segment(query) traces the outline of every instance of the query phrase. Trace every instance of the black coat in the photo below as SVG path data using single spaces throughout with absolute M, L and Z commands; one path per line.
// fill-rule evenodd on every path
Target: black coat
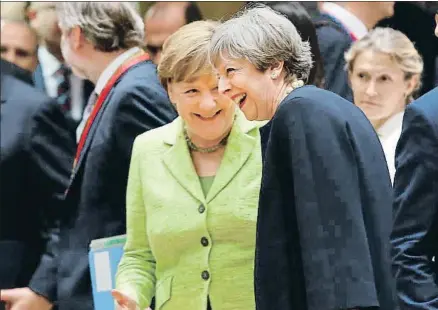
M 396 150 L 396 174 L 394 184 L 395 197 L 394 208 L 394 226 L 391 238 L 393 249 L 393 266 L 396 277 L 397 289 L 402 309 L 421 310 L 438 309 L 438 88 L 437 87 L 408 106 L 404 115 L 403 128 Z
M 88 256 L 90 242 L 94 239 L 124 234 L 126 230 L 125 198 L 132 145 L 136 136 L 148 130 L 167 124 L 177 116 L 164 89 L 160 84 L 156 74 L 156 67 L 148 60 L 135 66 L 121 77 L 108 95 L 90 130 L 79 160 L 73 172 L 63 207 L 69 213 L 62 220 L 60 239 L 57 243 L 55 259 L 48 253 L 43 257 L 40 265 L 31 282 L 30 288 L 51 300 L 56 302 L 60 310 L 93 310 L 93 305 Z
M 345 66 L 346 63 L 344 57 L 345 52 L 348 50 L 353 42 L 353 39 L 343 25 L 329 15 L 322 14 L 314 19 L 319 46 L 324 66 L 325 79 L 324 88 L 337 94 L 351 102 L 353 102 L 353 95 L 349 84 L 348 75 Z
M 58 104 L 47 96 L 30 85 L 2 71 L 1 80 L 1 104 L 0 115 L 1 119 L 0 160 L 0 288 L 26 286 L 37 266 L 44 248 L 45 238 L 49 228 L 53 226 L 59 207 L 58 198 L 65 190 L 68 184 L 70 172 L 73 161 L 75 145 L 67 130 L 67 122 Z M 9 73 L 14 74 L 14 70 Z
M 379 306 L 383 310 L 396 309 L 393 279 L 391 273 L 389 241 L 392 219 L 392 189 L 384 154 L 377 136 L 370 123 L 358 108 L 335 94 L 312 86 L 306 86 L 292 92 L 281 104 L 273 119 L 261 129 L 264 150 L 263 155 L 264 160 L 257 229 L 255 283 L 257 310 L 329 310 Z

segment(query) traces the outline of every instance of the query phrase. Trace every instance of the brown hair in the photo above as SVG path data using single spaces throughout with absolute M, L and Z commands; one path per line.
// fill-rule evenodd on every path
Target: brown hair
M 168 38 L 163 45 L 163 50 L 160 62 L 158 66 L 158 76 L 163 86 L 167 89 L 167 85 L 171 81 L 175 82 L 188 81 L 192 80 L 204 74 L 214 72 L 209 60 L 209 48 L 210 40 L 216 27 L 220 23 L 212 21 L 196 21 L 182 27 Z

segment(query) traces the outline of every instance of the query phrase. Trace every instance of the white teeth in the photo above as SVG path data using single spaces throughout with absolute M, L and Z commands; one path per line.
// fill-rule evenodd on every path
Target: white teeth
M 235 103 L 239 105 L 240 105 L 242 101 L 246 98 L 247 95 L 245 94 L 243 94 L 239 96 L 234 99 Z

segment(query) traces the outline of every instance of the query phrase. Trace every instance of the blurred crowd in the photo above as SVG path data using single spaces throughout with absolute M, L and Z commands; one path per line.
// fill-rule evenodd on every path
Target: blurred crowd
M 259 309 L 303 310 L 326 309 L 438 309 L 438 34 L 438 7 L 436 2 L 271 2 L 250 2 L 228 21 L 209 22 L 196 2 L 156 2 L 141 16 L 135 3 L 99 2 L 26 2 L 2 4 L 1 27 L 0 288 L 4 308 L 9 310 L 94 309 L 88 258 L 91 240 L 125 234 L 128 238 L 113 294 L 118 309 Z M 329 211 L 299 212 L 316 204 Z M 281 204 L 284 213 L 269 213 Z M 279 280 L 282 274 L 297 281 Z M 282 220 L 291 219 L 281 232 Z M 194 207 L 193 214 L 180 209 Z M 209 218 L 194 220 L 208 212 Z M 325 238 L 341 243 L 321 242 Z M 234 282 L 221 279 L 234 276 Z M 311 108 L 298 109 L 307 103 Z

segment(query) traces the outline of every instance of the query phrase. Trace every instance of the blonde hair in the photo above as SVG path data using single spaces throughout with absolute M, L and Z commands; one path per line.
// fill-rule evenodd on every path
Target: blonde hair
M 424 67 L 423 60 L 421 56 L 416 49 L 412 41 L 410 41 L 408 37 L 401 32 L 390 28 L 383 28 L 379 27 L 371 31 L 363 38 L 353 43 L 349 50 L 345 53 L 346 69 L 350 72 L 352 72 L 354 67 L 354 62 L 359 54 L 367 50 L 371 50 L 389 55 L 391 58 L 399 67 L 403 72 L 405 76 L 405 80 L 410 80 L 415 74 L 419 76 L 418 82 L 412 93 L 407 95 L 407 102 L 413 101 L 413 95 L 421 88 L 421 75 Z
M 189 81 L 194 79 L 204 74 L 213 73 L 213 69 L 209 61 L 209 48 L 210 40 L 215 29 L 220 23 L 212 21 L 196 21 L 182 27 L 170 36 L 164 43 L 160 62 L 158 66 L 158 75 L 162 84 L 166 89 L 170 81 L 174 82 Z

